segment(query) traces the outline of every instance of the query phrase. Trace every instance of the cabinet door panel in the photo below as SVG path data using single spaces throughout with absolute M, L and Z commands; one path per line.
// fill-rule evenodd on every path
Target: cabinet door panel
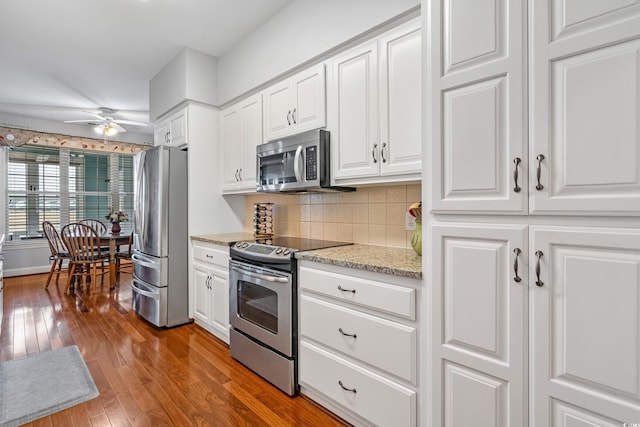
M 432 20 L 427 24 L 429 29 L 431 74 L 426 92 L 431 94 L 431 112 L 426 122 L 428 149 L 424 156 L 432 159 L 428 183 L 430 200 L 427 204 L 435 212 L 458 212 L 512 214 L 525 214 L 527 210 L 527 173 L 525 169 L 527 149 L 524 54 L 525 50 L 523 2 L 512 0 L 455 1 L 448 0 L 431 5 Z
M 221 145 L 223 152 L 222 158 L 223 182 L 223 190 L 226 188 L 232 188 L 236 186 L 238 182 L 238 172 L 237 147 L 240 142 L 240 116 L 237 107 L 233 107 L 224 110 L 221 114 L 221 135 L 222 141 Z
M 507 382 L 461 366 L 445 362 L 444 367 L 444 405 L 445 421 L 442 425 L 447 427 L 462 426 L 508 426 L 508 410 L 509 406 L 508 395 L 509 386 Z
M 640 7 L 622 2 L 594 2 L 557 1 L 553 2 L 535 2 L 533 10 L 533 71 L 531 81 L 532 102 L 530 168 L 531 213 L 559 213 L 589 215 L 640 215 L 640 132 L 637 121 L 640 116 L 640 21 Z M 547 16 L 549 3 L 554 17 L 549 23 L 535 19 L 539 16 Z M 548 24 L 556 40 L 549 43 Z M 539 186 L 537 181 L 538 163 L 541 176 Z M 540 154 L 545 158 L 539 163 L 536 159 Z M 557 19 L 564 19 L 562 25 Z
M 560 228 L 533 226 L 531 230 L 532 245 L 530 252 L 541 251 L 540 266 L 540 280 L 543 286 L 532 286 L 532 379 L 536 385 L 533 397 L 535 425 L 546 422 L 551 415 L 550 400 L 557 399 L 615 419 L 620 423 L 633 419 L 640 419 L 640 313 L 640 231 L 631 229 Z M 536 262 L 532 262 L 530 274 L 535 274 Z
M 480 425 L 524 425 L 526 418 L 526 341 L 527 317 L 526 226 L 501 226 L 497 225 L 437 223 L 430 227 L 431 239 L 433 298 L 431 325 L 434 343 L 432 372 L 434 384 L 433 425 L 447 425 L 454 410 L 456 417 L 466 417 L 459 413 L 462 408 L 480 419 L 493 420 L 497 423 Z M 508 402 L 508 415 L 495 412 L 496 408 L 502 408 Z M 474 402 L 484 402 L 477 406 Z M 518 263 L 516 276 L 516 258 Z
M 229 313 L 229 298 L 228 273 L 217 269 L 212 271 L 212 278 L 211 283 L 213 296 L 212 309 L 212 315 L 211 320 L 212 326 L 219 330 L 228 343 Z
M 256 182 L 256 146 L 262 143 L 262 96 L 259 94 L 241 102 L 239 107 L 240 121 L 240 145 L 235 147 L 238 151 L 238 163 L 240 168 L 239 175 L 242 182 L 242 187 L 255 190 Z
M 290 80 L 286 80 L 271 87 L 265 90 L 263 94 L 264 102 L 264 120 L 264 141 L 270 141 L 289 134 L 289 128 L 291 125 L 291 113 L 293 108 L 291 105 L 291 89 Z
M 445 75 L 466 68 L 489 62 L 498 58 L 504 58 L 507 54 L 505 50 L 509 46 L 506 42 L 507 30 L 505 20 L 508 16 L 505 12 L 509 2 L 505 0 L 459 0 L 455 1 L 444 1 L 444 16 L 450 19 L 443 19 L 444 40 L 442 44 L 443 58 L 443 71 Z
M 193 268 L 194 286 L 193 290 L 194 294 L 194 311 L 193 316 L 206 323 L 210 321 L 211 314 L 210 295 L 210 291 L 207 285 L 210 279 L 210 272 L 208 269 L 197 264 L 193 264 Z
M 378 77 L 377 43 L 370 43 L 334 58 L 332 65 L 332 95 L 335 117 L 333 121 L 332 140 L 332 146 L 338 148 L 334 153 L 336 161 L 333 162 L 335 178 L 374 176 L 379 174 L 378 107 L 377 85 Z
M 422 164 L 421 103 L 422 85 L 421 68 L 421 32 L 418 20 L 382 38 L 380 42 L 380 155 L 381 175 L 389 175 L 414 172 L 421 173 Z
M 294 76 L 292 84 L 293 88 L 294 100 L 292 100 L 292 108 L 295 108 L 295 112 L 292 111 L 292 121 L 296 133 L 302 132 L 323 127 L 326 125 L 326 95 L 325 70 L 324 63 L 317 67 Z

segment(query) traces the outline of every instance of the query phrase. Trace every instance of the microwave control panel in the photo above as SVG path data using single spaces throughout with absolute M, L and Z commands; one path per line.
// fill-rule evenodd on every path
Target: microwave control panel
M 306 147 L 305 152 L 305 181 L 313 181 L 318 179 L 318 152 L 317 154 L 318 148 L 317 145 Z

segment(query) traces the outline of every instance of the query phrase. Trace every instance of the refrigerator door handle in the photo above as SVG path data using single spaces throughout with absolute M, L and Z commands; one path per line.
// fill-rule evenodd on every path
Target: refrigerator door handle
M 157 263 L 147 261 L 144 257 L 139 255 L 138 253 L 134 253 L 131 257 L 134 262 L 134 263 L 138 263 L 139 265 L 155 269 L 159 269 L 159 264 Z
M 135 281 L 131 282 L 131 286 L 135 291 L 136 292 L 142 295 L 156 300 L 160 298 L 160 295 L 155 293 L 144 290 L 141 288 L 137 286 Z

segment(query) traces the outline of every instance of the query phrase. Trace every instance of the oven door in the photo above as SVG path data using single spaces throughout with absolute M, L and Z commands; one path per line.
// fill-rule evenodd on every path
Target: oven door
M 292 328 L 293 315 L 292 302 L 293 294 L 292 275 L 288 273 L 231 260 L 229 277 L 230 283 L 230 324 L 234 329 L 238 330 L 288 357 L 293 357 Z

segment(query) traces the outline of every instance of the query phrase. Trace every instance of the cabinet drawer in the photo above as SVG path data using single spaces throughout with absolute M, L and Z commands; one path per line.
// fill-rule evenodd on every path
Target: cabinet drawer
M 315 390 L 353 412 L 379 426 L 416 426 L 416 392 L 393 382 L 321 349 L 305 341 L 301 341 L 300 356 L 299 378 L 302 386 L 306 386 Z M 356 391 L 343 390 L 342 386 Z
M 220 249 L 210 246 L 195 244 L 193 246 L 193 257 L 194 259 L 208 263 L 215 264 L 224 268 L 228 268 L 229 258 L 229 253 L 228 248 L 220 247 Z
M 329 272 L 317 270 L 305 267 L 300 267 L 299 282 L 300 289 L 312 291 L 335 298 L 339 300 L 356 304 L 390 313 L 413 320 L 415 320 L 415 290 L 385 283 Z
M 340 351 L 415 384 L 416 380 L 416 329 L 411 327 L 345 308 L 303 295 L 301 299 L 299 312 L 300 318 L 300 331 L 303 337 L 307 337 Z M 355 334 L 354 338 L 343 334 Z

